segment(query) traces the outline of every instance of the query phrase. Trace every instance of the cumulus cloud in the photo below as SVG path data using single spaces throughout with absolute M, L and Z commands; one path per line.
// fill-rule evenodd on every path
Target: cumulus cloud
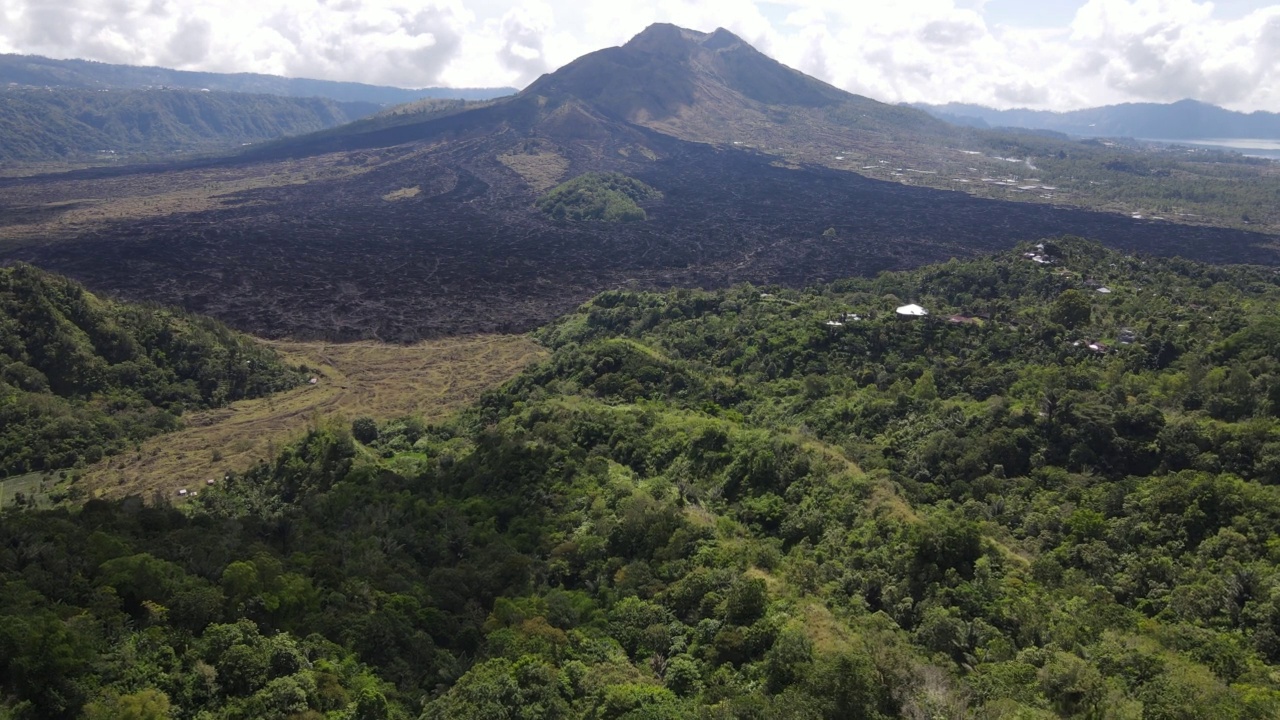
M 184 18 L 170 37 L 167 43 L 164 54 L 160 59 L 166 63 L 179 67 L 197 64 L 209 55 L 212 46 L 213 36 L 212 24 L 201 18 Z
M 474 17 L 456 0 L 222 0 L 216 3 L 188 3 L 171 0 L 0 0 L 0 17 L 8 21 L 0 29 L 0 44 L 13 51 L 61 57 L 82 57 L 109 62 L 162 65 L 179 68 L 230 72 L 256 72 L 405 85 L 442 83 L 441 70 L 461 52 L 464 36 Z
M 542 2 L 513 8 L 504 14 L 499 25 L 499 34 L 503 43 L 498 57 L 505 67 L 517 73 L 521 79 L 535 77 L 551 69 L 544 50 L 544 37 L 549 34 L 554 21 L 551 7 Z
M 0 0 L 0 50 L 215 71 L 249 71 L 399 85 L 521 86 L 586 52 L 623 42 L 652 22 L 662 21 L 709 31 L 722 25 L 787 64 L 846 89 L 887 101 L 963 102 L 1062 109 L 1122 101 L 1169 101 L 1190 97 L 1239 109 L 1280 111 L 1280 0 L 1247 0 L 1249 10 L 1226 11 L 1205 0 L 1077 0 L 1073 20 L 1044 28 L 1009 22 L 987 0 L 897 0 L 891 4 L 841 0 L 634 0 L 624 3 L 583 3 L 577 0 L 217 0 L 200 4 L 171 0 Z
M 1080 3 L 1071 24 L 1060 27 L 1025 27 L 996 22 L 983 1 L 907 0 L 871 7 L 815 0 L 792 0 L 795 8 L 778 32 L 779 58 L 844 88 L 886 101 L 971 102 L 997 106 L 1066 109 L 1123 101 L 1171 101 L 1194 98 L 1239 109 L 1280 111 L 1280 2 L 1233 19 L 1220 18 L 1212 3 L 1198 0 L 1090 0 Z
M 1192 97 L 1221 105 L 1274 105 L 1279 100 L 1280 77 L 1276 61 L 1280 46 L 1280 5 L 1261 9 L 1235 21 L 1214 21 L 1211 4 L 1183 0 L 1090 0 L 1078 13 L 1071 27 L 1071 42 L 1080 47 L 1076 67 L 1094 76 L 1104 90 L 1118 97 L 1128 96 L 1163 101 Z

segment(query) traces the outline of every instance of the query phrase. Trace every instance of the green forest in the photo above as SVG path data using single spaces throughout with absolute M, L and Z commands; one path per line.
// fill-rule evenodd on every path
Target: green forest
M 606 292 L 537 334 L 553 355 L 445 423 L 361 418 L 319 425 L 274 460 L 216 485 L 179 510 L 157 496 L 5 514 L 0 525 L 0 718 L 573 718 L 647 720 L 686 718 L 1106 718 L 1142 720 L 1280 717 L 1280 360 L 1280 276 L 1273 270 L 1121 255 L 1080 239 L 1062 238 L 986 258 L 795 290 L 742 286 L 720 291 Z M 928 318 L 900 318 L 893 310 L 908 302 L 928 308 Z
M 6 140 L 0 147 L 0 163 L 132 159 L 185 153 L 236 150 L 240 145 L 331 128 L 379 112 L 379 104 L 356 102 L 339 102 L 323 98 L 298 98 L 237 93 L 166 89 L 136 90 L 43 89 L 0 89 L 0 136 Z
M 536 200 L 536 207 L 546 215 L 556 220 L 579 221 L 633 222 L 647 220 L 647 214 L 640 204 L 661 200 L 663 196 L 661 192 L 638 180 L 617 172 L 589 172 L 578 176 L 555 187 Z
M 143 438 L 177 428 L 183 411 L 218 406 L 240 399 L 264 395 L 299 384 L 303 378 L 299 370 L 284 367 L 273 351 L 213 320 L 162 307 L 117 302 L 93 296 L 77 283 L 24 264 L 0 268 L 0 477 L 76 467 L 124 450 Z

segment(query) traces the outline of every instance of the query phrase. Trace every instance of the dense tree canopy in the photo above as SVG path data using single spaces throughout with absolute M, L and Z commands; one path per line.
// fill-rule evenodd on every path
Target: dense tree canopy
M 186 409 L 216 406 L 242 398 L 258 396 L 298 384 L 300 373 L 284 367 L 272 351 L 214 321 L 163 308 L 119 303 L 95 297 L 73 282 L 22 264 L 0 268 L 0 477 L 32 471 L 64 468 L 95 461 L 145 437 L 177 427 L 179 417 Z
M 1271 718 L 1280 715 L 1280 575 L 1275 537 L 1280 521 L 1280 400 L 1276 354 L 1280 280 L 1273 271 L 1128 257 L 1065 238 L 1045 266 L 1018 253 L 794 291 L 741 287 L 719 292 L 605 293 L 540 334 L 555 354 L 451 421 L 433 426 L 412 418 L 319 427 L 276 459 L 203 494 L 185 512 L 136 500 L 6 516 L 0 530 L 0 717 L 87 717 L 582 718 Z M 899 319 L 892 310 L 909 299 L 931 310 L 929 319 Z M 1067 328 L 1060 306 L 1087 304 Z
M 578 221 L 591 220 L 610 222 L 631 222 L 645 220 L 648 216 L 640 204 L 662 199 L 662 193 L 640 181 L 617 172 L 590 172 L 578 176 L 555 187 L 537 200 L 536 205 L 541 212 L 556 220 Z

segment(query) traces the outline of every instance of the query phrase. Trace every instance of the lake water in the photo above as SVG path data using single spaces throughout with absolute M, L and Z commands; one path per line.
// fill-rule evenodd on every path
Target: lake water
M 1156 139 L 1149 139 L 1153 142 L 1188 145 L 1211 148 L 1237 151 L 1247 156 L 1280 159 L 1280 140 L 1272 139 L 1223 138 L 1206 138 L 1202 139 L 1180 139 L 1176 140 Z

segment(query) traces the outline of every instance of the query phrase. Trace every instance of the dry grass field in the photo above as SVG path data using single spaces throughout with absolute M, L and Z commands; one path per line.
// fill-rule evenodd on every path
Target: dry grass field
M 524 335 L 481 335 L 428 341 L 409 346 L 375 343 L 275 342 L 271 343 L 289 362 L 314 368 L 317 384 L 184 417 L 185 429 L 145 441 L 139 450 L 109 458 L 88 468 L 78 483 L 87 497 L 114 497 L 137 493 L 149 498 L 156 490 L 172 496 L 178 502 L 177 489 L 198 490 L 208 480 L 229 471 L 241 471 L 273 456 L 278 449 L 324 419 L 369 416 L 382 419 L 414 414 L 438 420 L 475 400 L 483 390 L 509 380 L 530 363 L 545 357 L 546 351 Z
M 555 152 L 538 149 L 527 153 L 511 153 L 500 155 L 496 159 L 521 176 L 536 193 L 545 192 L 559 183 L 568 172 L 570 164 L 568 160 Z

